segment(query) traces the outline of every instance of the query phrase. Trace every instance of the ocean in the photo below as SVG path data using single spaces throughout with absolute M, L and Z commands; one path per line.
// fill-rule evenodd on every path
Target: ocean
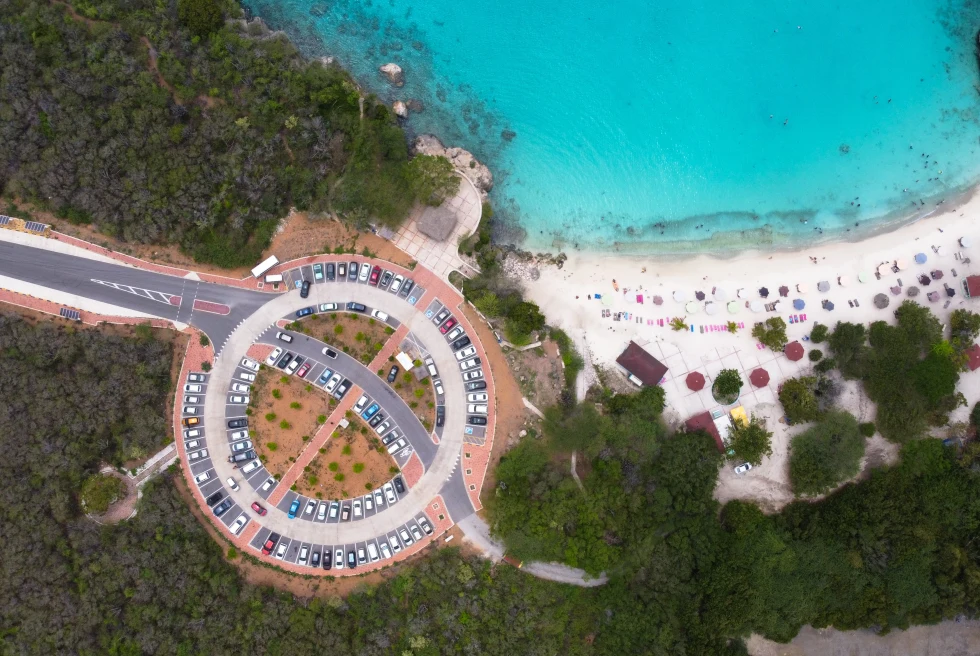
M 821 240 L 851 238 L 931 212 L 980 181 L 980 89 L 975 37 L 980 24 L 980 4 L 974 0 L 869 0 L 850 2 L 683 0 L 614 0 L 610 2 L 515 0 L 484 2 L 388 0 L 247 0 L 244 5 L 274 28 L 286 31 L 308 57 L 332 55 L 366 88 L 387 101 L 417 99 L 425 107 L 406 122 L 411 133 L 435 133 L 445 144 L 465 147 L 492 168 L 497 182 L 491 196 L 498 222 L 497 237 L 533 250 L 581 250 L 639 252 L 720 252 L 802 245 Z M 405 69 L 405 86 L 393 88 L 377 70 L 389 61 Z

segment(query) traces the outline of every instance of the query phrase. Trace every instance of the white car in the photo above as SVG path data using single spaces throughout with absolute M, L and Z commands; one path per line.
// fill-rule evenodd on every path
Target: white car
M 410 527 L 410 529 L 412 534 L 416 541 L 423 539 L 422 533 L 416 524 Z
M 243 440 L 232 444 L 232 448 L 233 452 L 239 452 L 245 450 L 251 449 L 253 445 L 250 440 Z
M 330 381 L 326 384 L 325 389 L 328 393 L 332 393 L 337 386 L 340 382 L 341 378 L 340 374 L 334 374 Z
M 469 371 L 465 372 L 463 376 L 464 381 L 469 381 L 481 379 L 483 378 L 483 373 L 482 369 L 476 369 Z
M 455 353 L 455 356 L 458 361 L 461 361 L 472 356 L 476 354 L 476 350 L 474 346 L 469 346 Z
M 406 440 L 403 438 L 399 438 L 395 443 L 389 444 L 387 448 L 389 453 L 393 455 L 406 446 Z
M 471 358 L 471 359 L 464 361 L 460 363 L 460 367 L 462 371 L 467 371 L 479 367 L 482 361 L 478 358 Z
M 231 433 L 230 438 L 231 441 L 241 440 L 246 438 L 250 435 L 247 430 L 239 430 Z
M 243 474 L 248 474 L 257 469 L 261 466 L 261 460 L 255 459 L 244 466 L 241 470 Z
M 199 404 L 201 401 L 201 397 L 189 395 L 184 397 L 184 402 L 190 404 Z
M 353 501 L 353 514 L 355 518 L 360 518 L 362 515 L 362 503 L 360 499 Z
M 275 555 L 275 558 L 282 561 L 284 557 L 287 550 L 288 545 L 284 542 L 280 542 Z
M 316 507 L 317 502 L 311 499 L 308 501 L 304 510 L 304 515 L 312 515 Z
M 398 532 L 399 536 L 403 542 L 406 546 L 412 544 L 414 541 L 405 528 L 401 528 Z
M 364 506 L 365 512 L 373 510 L 373 497 L 369 492 L 364 498 Z
M 255 362 L 255 361 L 248 358 L 243 358 L 241 362 L 241 366 L 256 372 L 259 370 L 259 363 Z
M 319 305 L 318 308 L 320 312 L 336 311 L 339 310 L 339 305 L 335 303 L 325 303 Z
M 278 359 L 279 359 L 283 352 L 282 348 L 276 347 L 272 352 L 266 359 L 266 364 L 270 366 L 274 365 Z
M 401 287 L 404 281 L 404 277 L 400 274 L 395 276 L 391 284 L 390 283 L 389 291 L 392 293 L 397 293 Z
M 440 396 L 444 396 L 445 394 L 443 386 L 440 380 L 434 380 L 434 386 L 436 394 Z
M 384 504 L 384 496 L 381 490 L 374 490 L 374 497 L 375 505 L 380 509 Z
M 249 518 L 246 514 L 241 514 L 230 527 L 231 532 L 236 535 L 239 535 L 247 523 Z
M 488 394 L 484 393 L 471 393 L 467 395 L 467 401 L 471 403 L 486 403 L 488 400 Z
M 380 548 L 381 554 L 384 559 L 390 559 L 392 556 L 392 552 L 387 543 L 381 540 L 380 544 Z
M 393 487 L 391 483 L 387 483 L 383 488 L 388 505 L 395 503 L 396 499 Z
M 375 562 L 379 560 L 379 555 L 377 547 L 374 543 L 367 543 L 368 555 L 371 562 Z
M 190 429 L 184 430 L 183 436 L 187 439 L 202 437 L 203 433 L 201 429 L 198 429 Z
M 364 263 L 360 268 L 360 272 L 358 278 L 361 283 L 367 282 L 372 268 L 368 263 Z
M 447 341 L 453 341 L 462 335 L 464 331 L 461 326 L 458 326 L 452 330 L 446 335 Z
M 239 379 L 249 382 L 255 382 L 255 375 L 245 372 L 239 372 Z
M 242 383 L 232 383 L 232 391 L 239 392 L 247 394 L 250 390 L 250 386 Z
M 194 415 L 198 414 L 197 407 L 185 406 L 183 408 L 183 414 L 188 415 Z
M 229 477 L 226 481 L 226 482 L 230 489 L 234 490 L 238 490 L 239 488 L 238 484 L 237 483 L 233 477 Z
M 396 536 L 388 536 L 388 541 L 391 546 L 391 549 L 396 553 L 400 552 L 402 548 Z
M 334 569 L 344 569 L 344 553 L 342 549 L 336 549 L 335 552 L 335 556 Z
M 300 358 L 293 358 L 286 367 L 286 372 L 292 375 L 296 371 L 302 362 L 301 362 Z
M 201 449 L 201 450 L 193 452 L 189 454 L 189 459 L 192 461 L 199 460 L 207 458 L 208 454 L 207 449 Z
M 200 485 L 210 479 L 210 471 L 206 471 L 197 475 L 195 478 L 195 482 Z
M 261 491 L 268 491 L 275 484 L 276 480 L 274 477 L 269 477 L 263 484 L 261 487 Z
M 752 469 L 752 465 L 746 462 L 734 468 L 735 475 L 741 475 L 748 472 Z
M 488 406 L 485 404 L 467 404 L 467 412 L 473 414 L 481 414 L 486 415 L 488 412 Z
M 203 389 L 203 386 L 199 384 L 188 384 L 183 387 L 185 392 L 197 393 L 201 393 Z
M 191 450 L 198 449 L 201 445 L 201 441 L 197 439 L 186 442 L 185 449 L 189 451 Z
M 229 404 L 235 404 L 248 405 L 249 401 L 250 400 L 248 396 L 233 395 L 229 397 Z
M 290 343 L 294 340 L 292 336 L 284 332 L 278 331 L 276 335 L 277 339 L 286 343 Z
M 320 502 L 318 506 L 317 513 L 317 519 L 320 521 L 325 521 L 328 504 L 327 502 Z
M 387 431 L 391 426 L 391 421 L 387 420 L 375 427 L 375 431 L 380 435 Z
M 299 563 L 305 564 L 307 561 L 309 553 L 309 548 L 305 545 L 301 548 L 298 560 Z
M 371 316 L 383 322 L 387 321 L 390 315 L 380 310 L 376 309 L 371 311 Z
M 367 395 L 362 395 L 355 404 L 354 409 L 355 412 L 359 413 L 364 410 L 369 400 Z

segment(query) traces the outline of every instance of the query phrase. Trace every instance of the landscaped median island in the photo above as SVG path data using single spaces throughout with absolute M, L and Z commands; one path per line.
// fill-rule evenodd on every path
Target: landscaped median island
M 413 371 L 405 372 L 400 370 L 394 383 L 389 383 L 396 393 L 412 410 L 427 430 L 431 431 L 434 425 L 435 413 L 435 396 L 431 379 L 426 375 L 419 379 Z M 393 356 L 387 365 L 376 373 L 387 379 L 392 366 L 396 366 Z M 415 364 L 420 365 L 420 361 Z
M 388 339 L 395 331 L 392 327 L 371 317 L 355 313 L 337 312 L 330 312 L 325 314 L 316 314 L 289 324 L 288 329 L 315 337 L 346 353 L 364 364 L 369 364 L 383 348 Z
M 295 484 L 297 493 L 319 499 L 344 499 L 361 496 L 389 480 L 400 470 L 374 431 L 360 420 L 351 410 L 346 415 L 348 427 L 337 427 Z

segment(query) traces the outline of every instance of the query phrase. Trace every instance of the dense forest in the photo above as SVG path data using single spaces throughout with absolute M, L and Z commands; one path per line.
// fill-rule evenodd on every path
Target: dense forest
M 445 163 L 429 158 L 410 163 L 405 137 L 388 108 L 369 95 L 363 98 L 347 74 L 336 66 L 305 62 L 285 36 L 270 33 L 259 23 L 229 20 L 243 13 L 232 0 L 79 0 L 70 4 L 52 0 L 6 0 L 0 6 L 0 191 L 32 202 L 67 221 L 96 224 L 105 234 L 129 241 L 180 244 L 197 259 L 228 267 L 256 261 L 288 207 L 320 211 L 329 209 L 359 224 L 369 219 L 399 224 L 417 198 L 431 203 L 447 191 Z

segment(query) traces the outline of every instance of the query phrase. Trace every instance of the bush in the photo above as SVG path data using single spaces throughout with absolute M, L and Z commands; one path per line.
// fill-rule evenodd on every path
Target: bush
M 341 335 L 344 331 L 344 326 L 339 324 L 334 327 L 333 331 L 337 336 Z
M 816 379 L 812 377 L 802 377 L 785 380 L 779 391 L 779 398 L 788 419 L 792 423 L 801 423 L 816 420 L 819 413 L 819 409 L 815 393 Z
M 211 363 L 207 361 L 202 361 L 201 366 L 202 371 L 206 373 L 211 371 L 212 367 Z
M 345 475 L 342 473 L 338 473 L 334 475 L 334 480 L 338 482 L 343 482 L 345 479 Z
M 108 508 L 125 494 L 126 484 L 117 477 L 100 473 L 87 478 L 82 485 L 80 493 L 80 501 L 86 512 L 100 514 L 106 512 Z
M 836 360 L 833 358 L 824 358 L 817 363 L 814 368 L 816 372 L 822 373 L 826 373 L 832 370 L 836 367 Z
M 876 430 L 875 424 L 872 422 L 865 422 L 858 425 L 859 433 L 864 437 L 869 438 L 873 437 Z
M 327 416 L 323 414 L 321 414 L 317 416 L 317 420 L 316 420 L 318 424 L 323 424 L 327 421 Z
M 764 322 L 756 323 L 753 327 L 751 335 L 773 351 L 782 351 L 785 347 L 788 341 L 785 321 L 779 317 L 770 317 Z
M 339 469 L 339 464 L 336 462 L 329 462 L 328 467 L 329 471 L 333 472 L 337 472 Z
M 227 551 L 227 558 L 232 561 L 238 557 L 238 551 L 234 546 L 230 546 Z
M 744 424 L 741 420 L 736 420 L 730 432 L 730 440 L 729 445 L 733 453 L 730 457 L 733 460 L 741 460 L 756 466 L 760 465 L 763 457 L 771 456 L 771 441 L 772 433 L 767 431 L 763 419 L 756 416 L 752 416 L 748 425 Z
M 810 333 L 810 341 L 815 344 L 823 343 L 827 338 L 829 331 L 827 326 L 816 322 Z
M 345 455 L 351 455 L 352 451 L 351 446 L 349 445 L 345 445 L 342 450 L 342 454 Z
M 280 390 L 278 389 L 273 389 L 272 392 L 272 396 L 276 399 L 280 399 L 282 398 L 282 394 Z
M 738 371 L 734 369 L 724 369 L 719 374 L 714 382 L 713 386 L 721 395 L 728 396 L 734 396 L 739 394 L 743 384 L 743 382 Z
M 813 349 L 808 353 L 808 357 L 810 361 L 815 363 L 820 361 L 822 359 L 823 355 L 822 351 L 818 349 Z
M 270 412 L 265 415 L 265 419 L 270 422 L 276 421 L 277 417 L 276 413 L 272 412 Z
M 864 454 L 865 444 L 856 419 L 848 413 L 835 411 L 826 414 L 817 425 L 792 440 L 789 469 L 794 494 L 817 495 L 858 474 L 860 461 Z
M 199 37 L 206 37 L 221 28 L 223 20 L 221 7 L 216 0 L 177 0 L 177 12 L 180 22 L 184 25 L 194 34 Z
M 288 430 L 292 427 L 291 423 L 285 420 L 282 420 L 279 425 L 280 429 L 284 430 Z
M 209 339 L 206 335 L 202 333 L 199 338 L 199 342 L 202 347 L 206 347 L 210 345 L 210 343 Z
M 301 409 L 301 405 L 298 401 L 294 401 L 290 403 L 290 408 L 296 410 Z
M 365 467 L 364 463 L 357 463 L 353 464 L 352 469 L 354 473 L 362 473 Z
M 278 444 L 275 442 L 268 442 L 266 445 L 267 450 L 271 452 L 275 452 L 278 448 Z

